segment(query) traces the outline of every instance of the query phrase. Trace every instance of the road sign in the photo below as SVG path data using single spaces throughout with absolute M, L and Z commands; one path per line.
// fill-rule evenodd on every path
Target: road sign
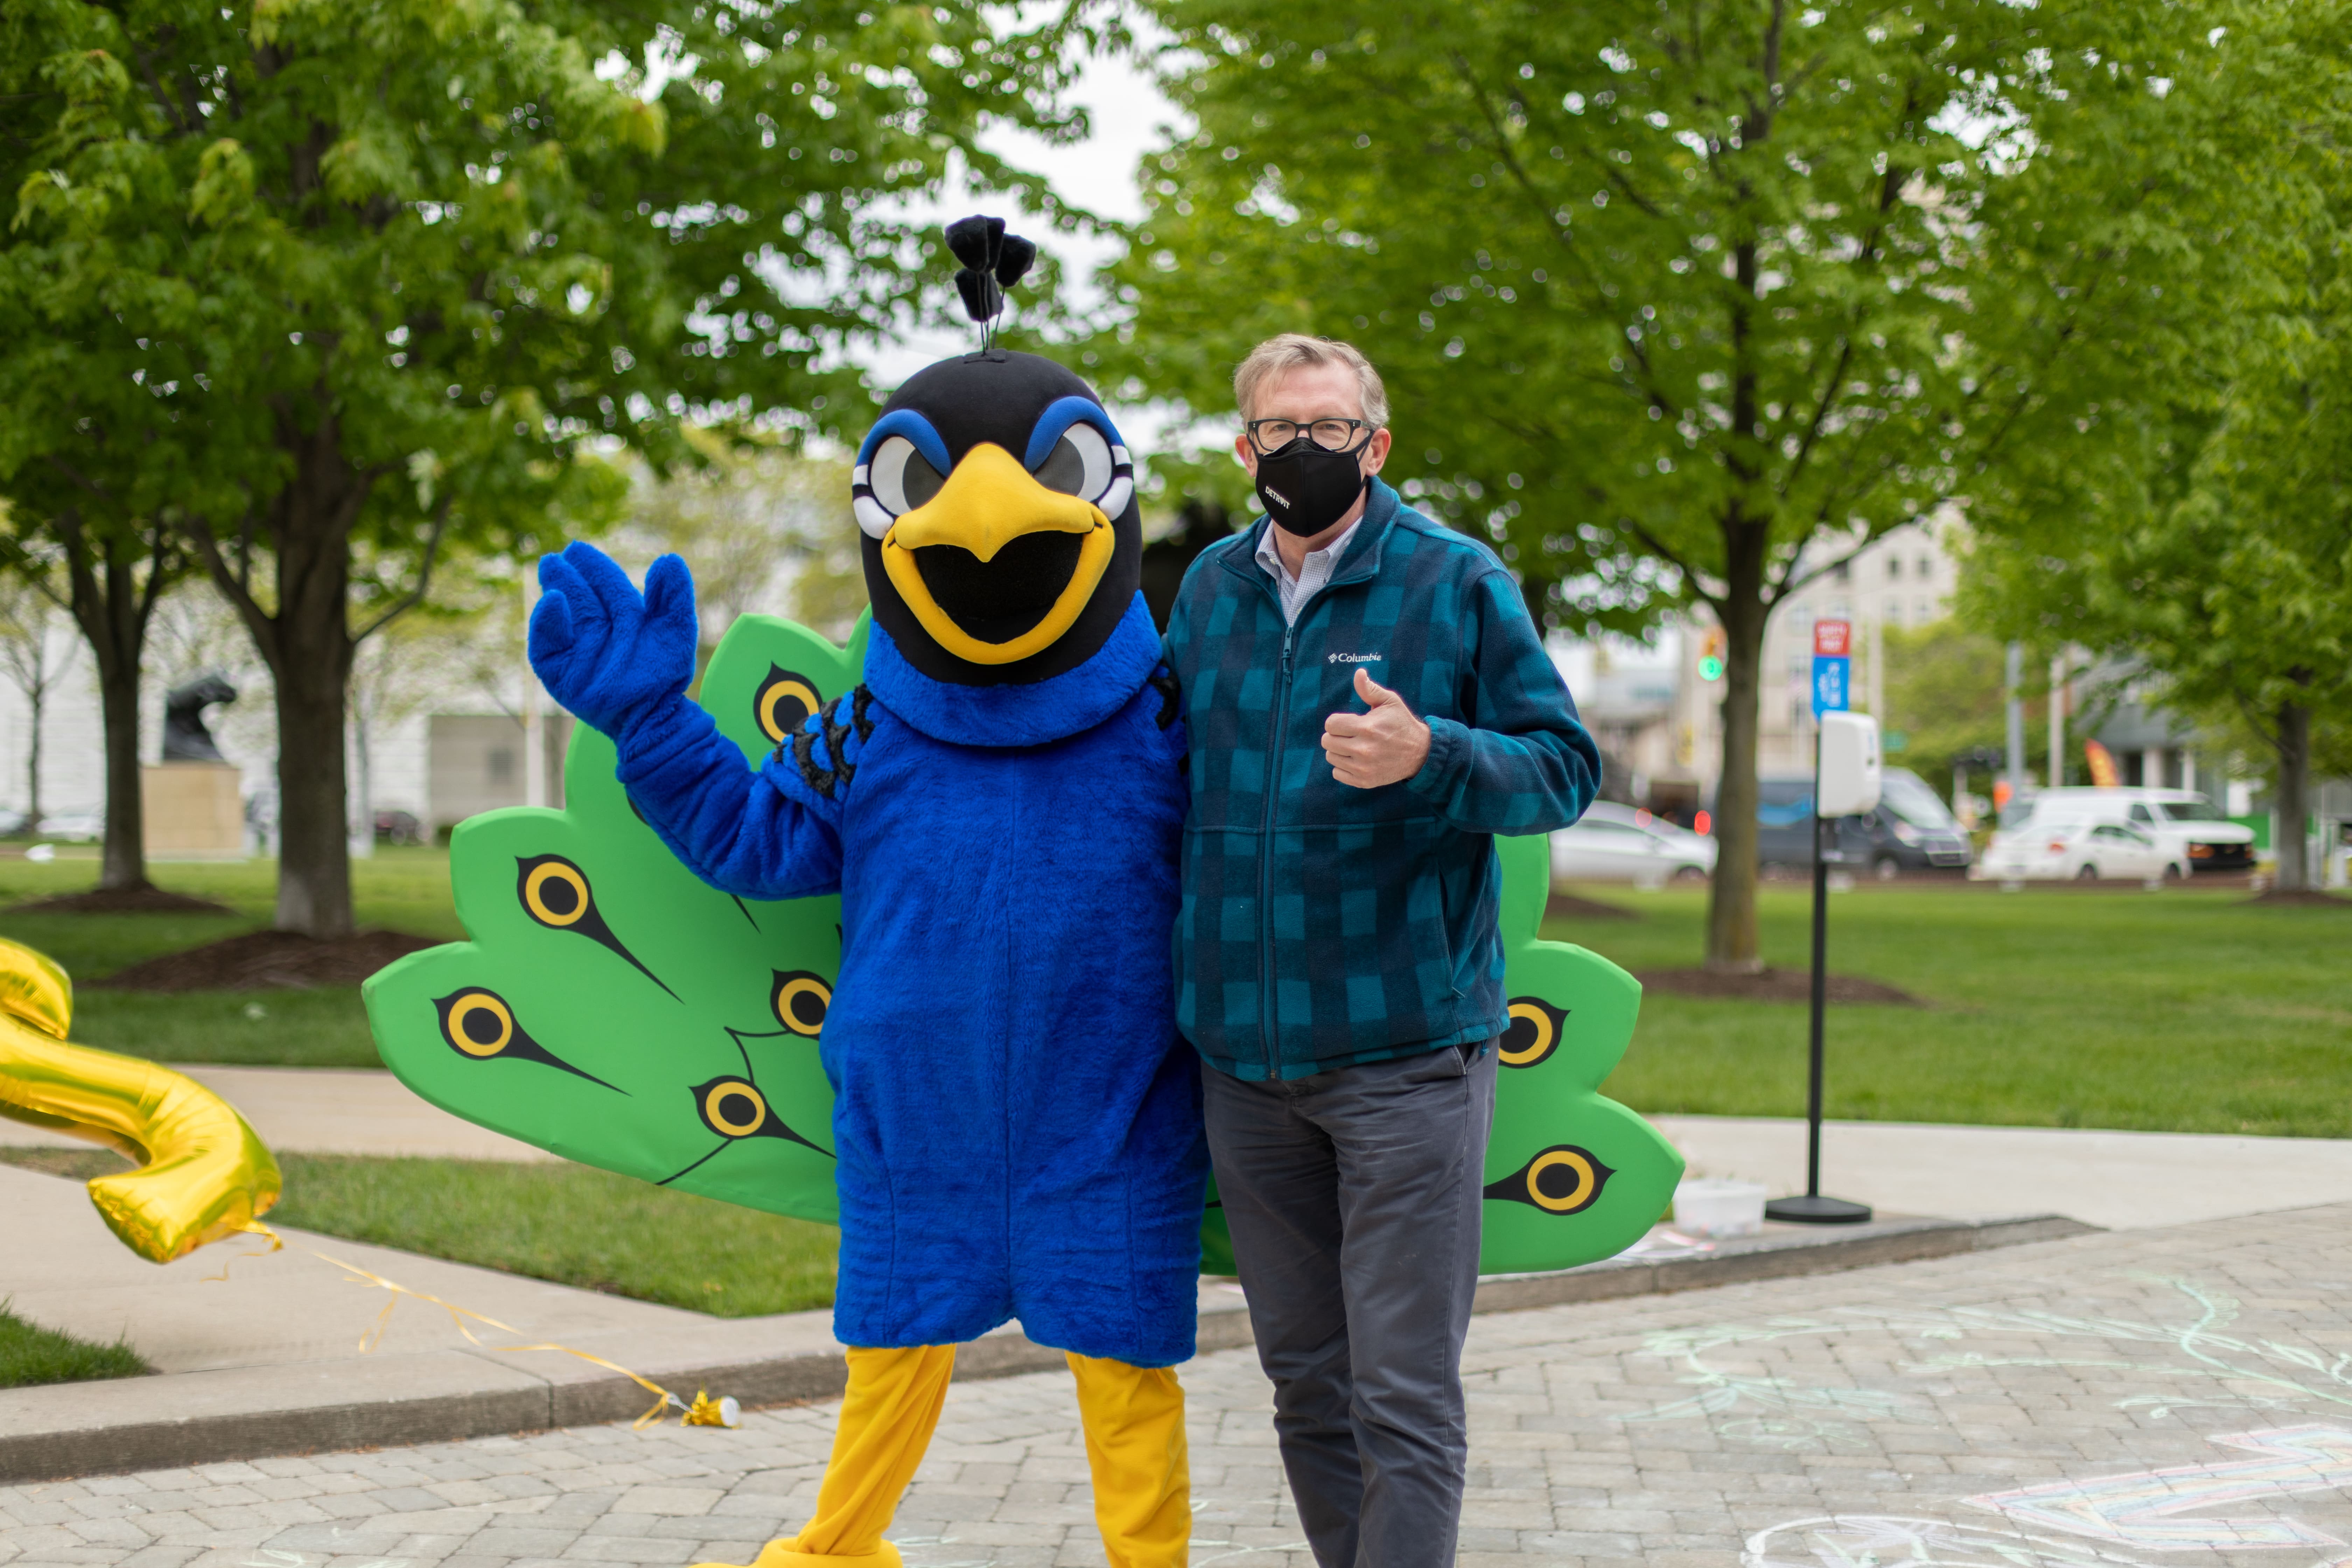
M 1812 688 L 1811 709 L 1816 721 L 1827 711 L 1846 711 L 1850 705 L 1850 658 L 1816 655 L 1812 661 Z
M 1851 622 L 1840 619 L 1824 619 L 1813 623 L 1813 653 L 1820 657 L 1844 658 L 1850 655 Z

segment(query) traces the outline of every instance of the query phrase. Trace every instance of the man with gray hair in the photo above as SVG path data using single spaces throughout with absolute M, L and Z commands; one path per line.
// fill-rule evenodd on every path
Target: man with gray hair
M 1199 556 L 1176 595 L 1166 641 L 1192 746 L 1176 950 L 1179 1026 L 1202 1057 L 1210 1150 L 1264 1368 L 1275 1384 L 1277 1433 L 1298 1513 L 1321 1568 L 1433 1568 L 1453 1561 L 1467 1455 L 1459 1361 L 1475 1287 L 1486 1150 L 1506 1012 L 1492 835 L 1541 833 L 1576 821 L 1597 789 L 1600 760 L 1514 581 L 1486 546 L 1411 509 L 1377 476 L 1391 448 L 1386 395 L 1376 369 L 1349 344 L 1286 333 L 1254 349 L 1234 377 L 1243 429 L 1234 445 L 1267 514 Z

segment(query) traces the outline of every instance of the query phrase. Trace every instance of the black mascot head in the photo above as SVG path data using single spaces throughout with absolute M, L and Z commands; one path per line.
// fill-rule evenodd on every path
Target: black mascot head
M 986 329 L 1035 255 L 1032 243 L 1004 233 L 1002 219 L 970 217 L 948 226 L 947 240 L 963 268 L 956 279 L 968 312 L 984 327 L 981 351 L 929 365 L 902 384 L 863 442 L 852 480 L 872 614 L 915 670 L 940 681 L 970 686 L 1035 682 L 1079 667 L 1101 648 L 1128 611 L 1139 585 L 1141 542 L 1131 457 L 1100 402 L 1084 381 L 1052 360 L 994 348 Z

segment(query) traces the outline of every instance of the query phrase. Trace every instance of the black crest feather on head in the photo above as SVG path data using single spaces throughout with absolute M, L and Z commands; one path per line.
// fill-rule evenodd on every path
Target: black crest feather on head
M 944 233 L 950 251 L 963 266 L 954 276 L 958 289 L 970 319 L 986 327 L 1003 309 L 1004 292 L 1026 274 L 1037 253 L 1034 243 L 1019 236 L 1007 234 L 1003 219 L 976 215 L 949 224 Z

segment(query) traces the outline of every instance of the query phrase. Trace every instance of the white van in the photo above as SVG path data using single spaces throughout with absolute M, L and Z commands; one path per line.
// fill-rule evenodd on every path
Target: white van
M 2252 868 L 2255 837 L 2251 828 L 2227 820 L 2204 795 L 2185 790 L 2134 787 L 2069 787 L 2043 790 L 2033 797 L 2028 825 L 2061 821 L 2129 825 L 2174 852 L 2191 872 L 2242 872 Z

